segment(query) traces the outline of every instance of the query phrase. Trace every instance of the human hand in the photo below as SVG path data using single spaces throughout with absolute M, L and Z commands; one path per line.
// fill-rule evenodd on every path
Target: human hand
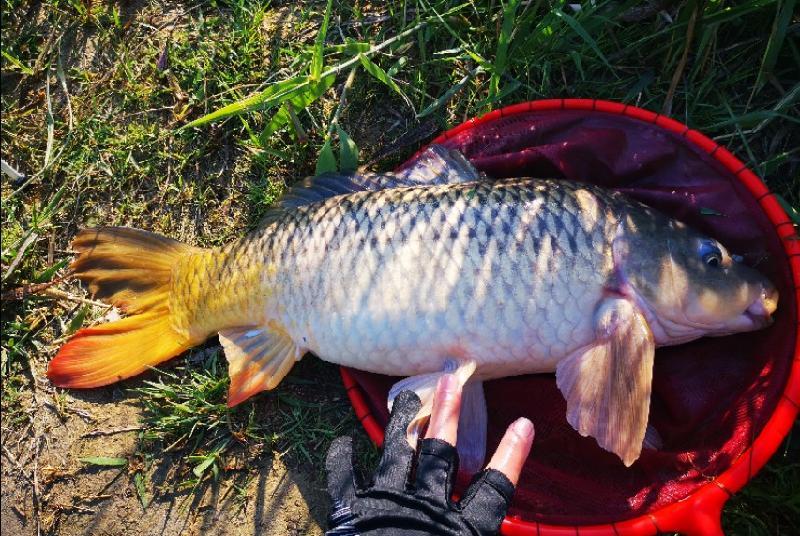
M 406 440 L 406 430 L 420 408 L 419 398 L 410 391 L 403 392 L 395 399 L 390 419 L 385 432 L 384 452 L 370 486 L 362 487 L 356 483 L 352 463 L 352 440 L 348 437 L 337 438 L 330 447 L 327 458 L 328 489 L 334 503 L 328 536 L 366 536 L 459 535 L 463 534 L 488 535 L 497 532 L 509 505 L 524 462 L 530 451 L 534 435 L 533 425 L 528 419 L 520 418 L 509 427 L 486 469 L 475 476 L 460 501 L 453 501 L 452 494 L 458 467 L 456 446 L 461 391 L 458 381 L 447 373 L 438 382 L 425 439 L 421 439 L 414 480 L 410 481 L 416 453 Z

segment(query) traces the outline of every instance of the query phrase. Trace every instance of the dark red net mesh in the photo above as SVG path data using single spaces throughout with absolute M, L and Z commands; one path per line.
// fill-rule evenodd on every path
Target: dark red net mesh
M 485 384 L 489 416 L 489 451 L 493 451 L 507 425 L 522 414 L 535 422 L 536 438 L 510 513 L 528 520 L 554 524 L 589 524 L 610 522 L 648 513 L 684 497 L 725 470 L 752 443 L 773 410 L 787 378 L 791 362 L 796 310 L 779 304 L 774 325 L 767 330 L 715 339 L 702 339 L 682 346 L 657 349 L 650 417 L 666 444 L 661 452 L 646 451 L 631 468 L 625 468 L 616 457 L 599 448 L 593 439 L 580 437 L 565 420 L 565 404 L 552 375 L 534 375 L 490 381 Z M 713 158 L 681 137 L 660 127 L 620 115 L 596 112 L 558 110 L 522 113 L 480 124 L 451 136 L 444 144 L 462 151 L 481 170 L 493 177 L 560 177 L 598 184 L 622 191 L 718 239 L 770 278 L 784 297 L 790 296 L 791 276 L 779 242 L 769 220 L 745 187 Z M 383 426 L 388 417 L 385 405 L 388 388 L 398 379 L 352 370 L 353 377 L 363 389 L 376 419 Z

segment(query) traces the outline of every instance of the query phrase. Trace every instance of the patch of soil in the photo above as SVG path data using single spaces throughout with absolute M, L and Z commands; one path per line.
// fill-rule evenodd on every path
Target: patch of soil
M 46 380 L 40 380 L 36 392 L 26 402 L 29 425 L 10 424 L 8 415 L 3 414 L 2 503 L 2 535 L 106 535 L 177 534 L 264 535 L 322 534 L 329 504 L 324 488 L 312 468 L 295 466 L 274 453 L 240 457 L 234 469 L 223 472 L 218 481 L 211 481 L 195 490 L 182 488 L 187 475 L 178 455 L 161 452 L 145 474 L 145 496 L 151 503 L 144 509 L 131 474 L 142 461 L 136 454 L 141 411 L 135 399 L 116 387 L 59 395 L 47 391 Z M 79 458 L 89 456 L 123 457 L 129 460 L 128 467 L 98 467 L 82 463 Z

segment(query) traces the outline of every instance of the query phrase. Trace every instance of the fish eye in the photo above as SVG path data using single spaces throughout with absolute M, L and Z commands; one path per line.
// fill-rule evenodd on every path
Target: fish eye
M 723 259 L 721 249 L 711 242 L 702 242 L 700 248 L 699 253 L 704 263 L 709 266 L 716 268 L 721 267 Z

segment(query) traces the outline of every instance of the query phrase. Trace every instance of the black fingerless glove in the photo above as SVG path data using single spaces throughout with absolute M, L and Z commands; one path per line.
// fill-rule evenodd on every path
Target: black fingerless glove
M 353 467 L 351 437 L 340 437 L 333 442 L 327 454 L 328 491 L 333 501 L 328 536 L 356 536 L 488 535 L 496 534 L 504 517 L 514 492 L 514 486 L 504 474 L 491 468 L 476 474 L 460 501 L 456 502 L 451 499 L 459 462 L 455 447 L 439 439 L 421 440 L 415 478 L 411 479 L 415 453 L 406 440 L 406 429 L 420 408 L 420 399 L 413 393 L 406 390 L 396 397 L 385 435 L 384 451 L 371 486 L 363 488 L 356 485 Z

